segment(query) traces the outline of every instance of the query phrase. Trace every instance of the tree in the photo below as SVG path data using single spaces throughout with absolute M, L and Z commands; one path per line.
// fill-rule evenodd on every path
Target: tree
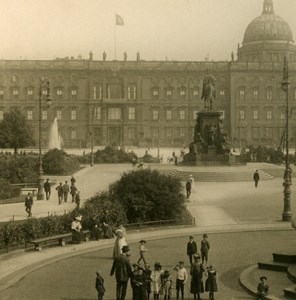
M 0 148 L 13 148 L 16 155 L 18 149 L 21 148 L 34 145 L 35 143 L 33 137 L 33 133 L 31 129 L 27 123 L 25 116 L 21 112 L 18 108 L 12 110 L 4 114 L 4 118 L 0 124 Z
M 109 191 L 111 198 L 121 203 L 125 210 L 129 222 L 133 222 L 157 220 L 163 220 L 181 218 L 185 210 L 185 200 L 183 192 L 183 188 L 179 179 L 174 177 L 162 174 L 155 170 L 144 169 L 123 174 L 120 180 L 111 185 Z

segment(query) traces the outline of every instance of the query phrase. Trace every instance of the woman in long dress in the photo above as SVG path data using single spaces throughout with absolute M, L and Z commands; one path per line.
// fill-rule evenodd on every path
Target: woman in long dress
M 195 185 L 194 178 L 192 175 L 190 175 L 188 180 L 191 181 L 191 191 L 195 193 L 197 192 L 197 189 Z
M 151 292 L 152 292 L 154 296 L 154 300 L 159 300 L 159 297 L 161 285 L 161 278 L 164 272 L 160 263 L 159 262 L 155 262 L 154 267 L 154 269 L 151 274 Z
M 118 228 L 115 232 L 116 236 L 116 238 L 113 253 L 113 258 L 114 258 L 120 254 L 122 253 L 122 247 L 127 245 L 127 243 L 125 239 L 125 231 L 124 227 L 123 229 Z

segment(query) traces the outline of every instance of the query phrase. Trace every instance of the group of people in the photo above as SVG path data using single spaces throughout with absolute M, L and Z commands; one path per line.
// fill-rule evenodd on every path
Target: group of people
M 189 280 L 189 273 L 191 277 L 190 282 L 190 293 L 193 294 L 195 300 L 201 299 L 200 294 L 204 292 L 209 292 L 209 299 L 214 299 L 214 293 L 217 292 L 217 273 L 214 266 L 207 266 L 210 246 L 208 237 L 205 233 L 201 242 L 200 255 L 198 252 L 196 243 L 191 235 L 187 244 L 187 254 L 189 258 L 190 266 L 190 272 L 188 273 L 185 267 L 184 261 L 180 261 L 170 269 L 163 270 L 160 262 L 155 262 L 152 270 L 145 257 L 145 253 L 149 250 L 145 247 L 147 243 L 144 239 L 139 241 L 139 258 L 137 263 L 131 264 L 130 259 L 130 249 L 125 240 L 125 231 L 119 228 L 117 231 L 117 237 L 114 248 L 113 255 L 114 258 L 110 274 L 111 276 L 115 274 L 116 284 L 116 300 L 125 300 L 129 280 L 130 280 L 132 289 L 132 300 L 149 300 L 151 295 L 153 295 L 153 300 L 158 300 L 161 294 L 165 300 L 170 300 L 173 295 L 174 287 L 176 290 L 176 299 L 184 299 L 184 290 L 186 282 Z M 98 289 L 98 299 L 103 300 L 102 288 Z M 96 286 L 98 281 L 102 282 L 102 279 L 96 279 Z M 204 286 L 203 279 L 206 275 L 206 280 Z M 175 273 L 175 279 L 174 281 L 172 273 Z M 101 272 L 98 272 L 100 277 L 101 278 Z M 142 266 L 140 263 L 143 261 Z

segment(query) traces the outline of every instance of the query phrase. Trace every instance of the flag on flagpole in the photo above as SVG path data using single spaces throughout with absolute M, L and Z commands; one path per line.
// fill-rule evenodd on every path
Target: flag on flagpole
M 124 26 L 124 21 L 122 17 L 116 14 L 116 25 L 122 26 L 123 24 Z

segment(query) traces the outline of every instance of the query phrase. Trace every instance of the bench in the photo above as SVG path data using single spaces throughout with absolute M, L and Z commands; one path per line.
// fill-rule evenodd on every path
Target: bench
M 53 241 L 57 241 L 59 246 L 65 246 L 67 240 L 71 240 L 72 238 L 72 233 L 70 232 L 68 233 L 67 233 L 51 236 L 37 239 L 29 241 L 28 243 L 34 244 L 35 250 L 40 251 L 42 250 L 42 244 L 46 244 L 51 242 Z M 90 231 L 88 230 L 83 230 L 83 236 L 85 237 L 85 241 L 89 241 L 90 237 Z
M 32 195 L 33 197 L 37 195 L 38 189 L 39 188 L 29 187 L 23 187 L 25 188 L 21 188 L 20 193 L 20 195 L 27 195 L 29 192 L 33 194 Z

